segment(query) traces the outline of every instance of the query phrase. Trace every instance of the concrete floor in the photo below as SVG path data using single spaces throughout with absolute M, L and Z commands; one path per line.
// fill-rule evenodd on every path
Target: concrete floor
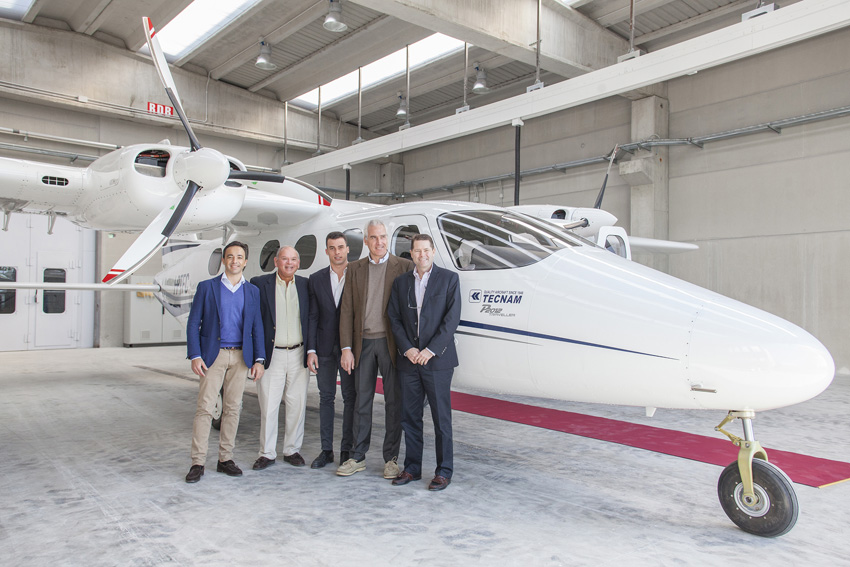
M 427 492 L 427 480 L 396 488 L 381 477 L 380 443 L 384 428 L 376 426 L 366 471 L 345 479 L 334 475 L 335 466 L 319 470 L 296 468 L 281 462 L 260 473 L 249 469 L 257 455 L 259 414 L 252 386 L 246 392 L 235 457 L 246 473 L 240 479 L 214 473 L 216 436 L 212 439 L 206 474 L 198 485 L 185 484 L 197 384 L 180 347 L 0 353 L 0 565 L 356 565 L 360 566 L 455 565 L 725 565 L 751 561 L 772 565 L 850 565 L 850 482 L 819 489 L 794 484 L 802 508 L 796 528 L 782 538 L 764 539 L 741 532 L 724 516 L 715 494 L 720 467 L 522 425 L 455 412 L 455 475 L 452 485 L 442 493 Z M 815 401 L 758 415 L 755 424 L 756 437 L 767 447 L 850 461 L 850 380 L 841 377 Z M 659 410 L 654 419 L 645 418 L 643 409 L 553 402 L 512 397 L 519 401 L 708 435 L 723 413 Z M 311 378 L 303 454 L 309 463 L 318 453 L 318 393 Z M 433 438 L 426 426 L 426 471 L 433 468 Z M 376 397 L 376 425 L 383 422 L 383 399 Z

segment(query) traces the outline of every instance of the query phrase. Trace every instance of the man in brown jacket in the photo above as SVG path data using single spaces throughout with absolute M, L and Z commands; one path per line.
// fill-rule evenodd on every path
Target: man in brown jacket
M 369 250 L 369 256 L 349 264 L 341 303 L 340 329 L 341 365 L 348 372 L 354 371 L 357 396 L 354 423 L 354 447 L 350 458 L 339 466 L 336 475 L 349 476 L 365 469 L 365 457 L 370 445 L 372 425 L 372 411 L 377 376 L 379 369 L 383 380 L 386 431 L 383 446 L 384 478 L 393 479 L 400 473 L 397 463 L 401 439 L 401 393 L 395 368 L 396 347 L 387 313 L 387 307 L 394 278 L 413 269 L 414 264 L 409 260 L 389 254 L 387 229 L 382 221 L 373 219 L 366 226 L 365 243 Z

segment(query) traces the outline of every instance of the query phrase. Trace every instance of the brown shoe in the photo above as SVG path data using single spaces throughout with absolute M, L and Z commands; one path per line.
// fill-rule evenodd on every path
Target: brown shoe
M 450 483 L 452 479 L 441 476 L 435 476 L 430 483 L 428 487 L 429 491 L 435 491 L 444 490 Z
M 421 476 L 414 477 L 413 475 L 406 471 L 402 471 L 393 481 L 392 479 L 392 485 L 396 486 L 400 486 L 405 485 L 412 481 L 421 480 Z
M 197 483 L 204 474 L 204 465 L 192 465 L 187 475 L 186 474 L 185 481 L 188 483 Z
M 298 452 L 288 456 L 284 456 L 283 459 L 286 462 L 294 466 L 304 466 L 306 463 L 302 456 Z
M 221 463 L 220 460 L 217 465 L 217 472 L 222 472 L 230 476 L 242 476 L 243 473 L 241 469 L 237 466 L 233 460 L 229 460 Z
M 252 466 L 253 470 L 264 470 L 269 466 L 275 463 L 275 459 L 269 459 L 261 455 L 255 462 Z

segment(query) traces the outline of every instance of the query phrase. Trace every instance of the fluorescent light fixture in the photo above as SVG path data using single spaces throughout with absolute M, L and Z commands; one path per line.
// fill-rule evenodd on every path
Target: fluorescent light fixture
M 257 59 L 254 65 L 258 68 L 265 71 L 271 71 L 276 69 L 277 65 L 271 61 L 272 51 L 272 46 L 263 40 L 260 40 L 260 51 Z
M 323 25 L 325 29 L 332 32 L 339 33 L 346 31 L 349 27 L 342 21 L 342 10 L 339 0 L 329 0 L 329 4 L 328 13 L 325 18 Z
M 232 22 L 237 17 L 257 4 L 260 0 L 195 0 L 158 32 L 157 36 L 168 61 L 172 62 L 178 60 Z M 149 53 L 146 43 L 138 52 Z M 154 17 L 154 24 L 158 23 Z
M 0 0 L 0 17 L 13 20 L 20 21 L 29 10 L 36 0 Z
M 472 88 L 472 92 L 476 94 L 484 94 L 489 93 L 491 89 L 487 85 L 487 78 L 486 71 L 482 68 L 478 62 L 474 62 L 474 69 L 477 71 L 476 80 Z
M 442 34 L 435 34 L 420 41 L 410 45 L 410 63 L 411 69 L 427 64 L 450 53 L 463 49 L 464 43 L 460 41 Z M 364 90 L 373 85 L 385 80 L 405 73 L 405 47 L 398 51 L 362 67 L 362 86 Z M 322 86 L 322 94 L 323 106 L 357 92 L 358 84 L 358 74 L 356 69 L 351 72 Z M 302 107 L 314 109 L 318 106 L 318 88 L 296 98 L 292 102 Z

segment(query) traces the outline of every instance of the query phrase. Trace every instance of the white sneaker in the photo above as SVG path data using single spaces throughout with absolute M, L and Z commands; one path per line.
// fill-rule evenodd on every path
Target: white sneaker
M 365 463 L 365 459 L 358 461 L 352 458 L 346 461 L 339 466 L 336 472 L 337 476 L 351 476 L 357 472 L 365 470 L 366 466 Z
M 393 459 L 386 462 L 384 470 L 384 479 L 394 479 L 399 476 L 400 470 L 397 461 L 398 457 L 393 457 Z

